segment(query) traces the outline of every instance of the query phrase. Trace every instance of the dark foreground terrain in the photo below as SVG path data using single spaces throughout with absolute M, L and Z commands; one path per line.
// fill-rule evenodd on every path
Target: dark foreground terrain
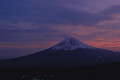
M 73 67 L 70 68 L 66 67 L 38 67 L 24 68 L 20 67 L 18 68 L 12 67 L 13 68 L 3 67 L 5 68 L 1 67 L 0 70 L 0 80 L 120 80 L 120 63 L 110 63 L 106 64 L 103 64 L 99 65 L 89 66 Z

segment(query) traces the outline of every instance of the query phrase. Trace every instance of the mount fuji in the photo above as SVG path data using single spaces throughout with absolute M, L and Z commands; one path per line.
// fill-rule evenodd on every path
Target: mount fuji
M 102 64 L 107 63 L 120 62 L 120 53 L 118 52 L 116 52 L 108 50 L 97 48 L 87 45 L 74 38 L 66 38 L 66 39 L 62 41 L 54 46 L 42 51 L 29 55 L 25 56 L 12 59 L 2 60 L 0 62 L 0 66 L 5 66 L 14 67 L 12 66 L 18 67 L 16 66 L 21 67 L 19 66 L 23 67 L 26 67 L 41 66 L 39 67 L 44 66 L 74 66 L 89 65 Z
M 87 45 L 83 43 L 78 40 L 74 39 L 76 38 L 68 37 L 70 38 L 67 38 L 61 42 L 52 47 L 52 50 L 61 50 L 70 51 L 80 48 L 92 48 L 90 49 L 94 48 L 94 47 Z

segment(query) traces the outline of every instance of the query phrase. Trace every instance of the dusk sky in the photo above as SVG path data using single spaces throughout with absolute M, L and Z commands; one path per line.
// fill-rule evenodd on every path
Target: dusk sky
M 71 36 L 89 45 L 99 48 L 107 49 L 116 51 L 120 51 L 120 0 L 1 0 L 0 5 L 0 59 L 17 57 L 20 56 L 26 55 L 45 49 L 50 47 L 54 45 L 62 40 L 66 37 L 71 37 Z

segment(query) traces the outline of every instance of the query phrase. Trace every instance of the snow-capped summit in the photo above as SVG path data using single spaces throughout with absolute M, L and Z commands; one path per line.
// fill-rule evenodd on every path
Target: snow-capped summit
M 80 48 L 94 48 L 94 47 L 87 45 L 72 37 L 70 37 L 63 40 L 63 41 L 59 43 L 52 47 L 52 50 L 63 50 L 67 51 L 70 50 L 68 51 L 74 50 Z

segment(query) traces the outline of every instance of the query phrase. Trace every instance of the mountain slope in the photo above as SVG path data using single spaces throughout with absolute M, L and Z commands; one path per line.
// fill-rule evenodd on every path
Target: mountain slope
M 119 62 L 120 60 L 120 53 L 111 51 L 110 50 L 106 50 L 92 47 L 85 44 L 73 38 L 70 38 L 66 39 L 54 46 L 48 49 L 35 53 L 30 55 L 17 58 L 1 61 L 0 62 L 0 66 L 9 66 L 14 67 L 12 66 L 25 67 L 41 66 L 45 67 L 43 66 L 76 66 L 87 65 L 100 64 L 114 62 Z

